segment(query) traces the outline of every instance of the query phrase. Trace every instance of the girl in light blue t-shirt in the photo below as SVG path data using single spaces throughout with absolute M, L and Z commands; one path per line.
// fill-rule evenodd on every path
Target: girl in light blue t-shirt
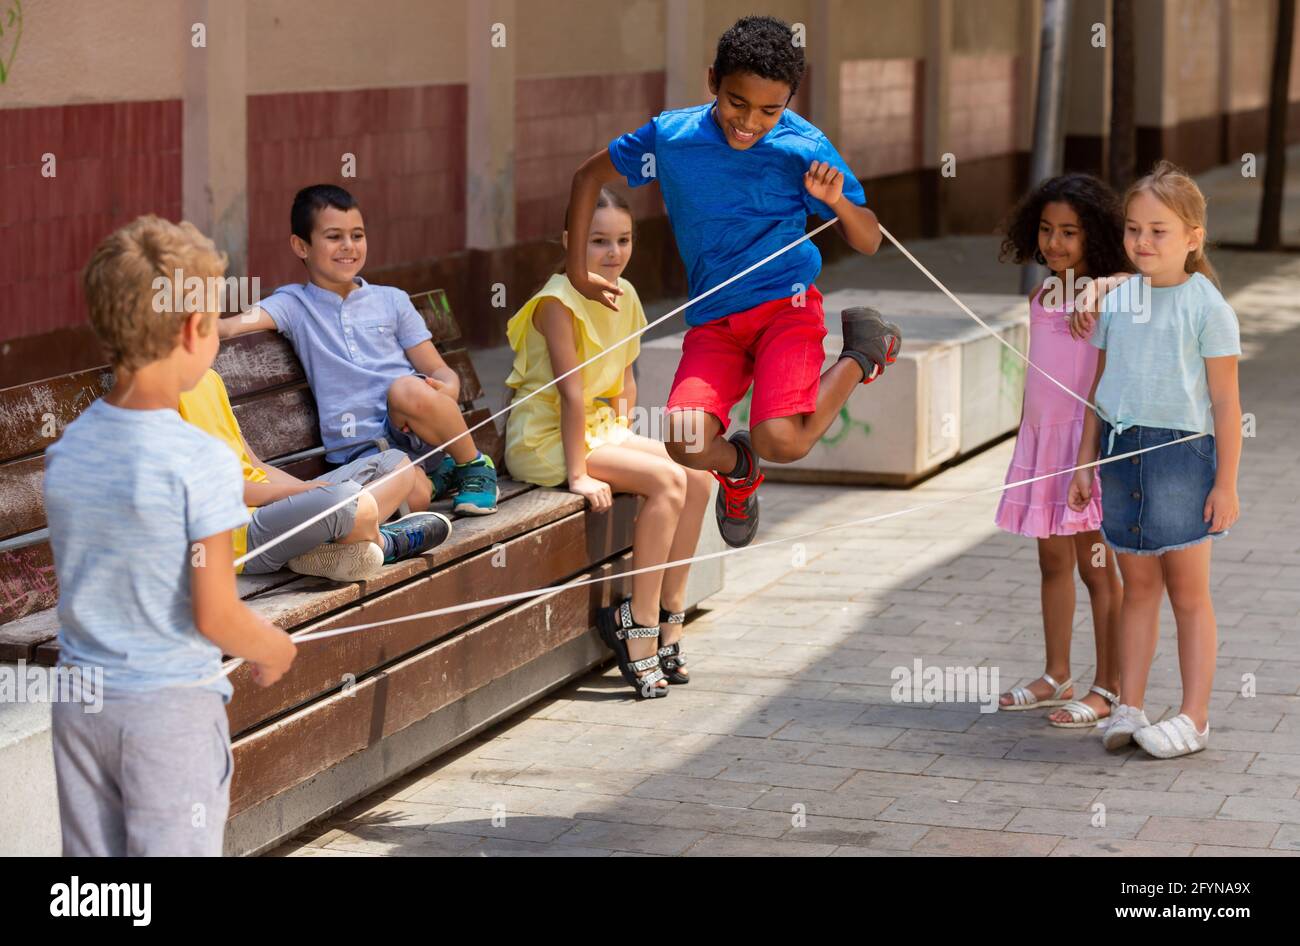
M 1182 170 L 1163 160 L 1125 196 L 1125 249 L 1140 276 L 1105 295 L 1096 324 L 1087 310 L 1074 317 L 1074 332 L 1091 337 L 1100 354 L 1092 398 L 1101 416 L 1087 412 L 1078 459 L 1079 466 L 1102 458 L 1103 465 L 1075 472 L 1068 500 L 1073 509 L 1086 507 L 1097 474 L 1102 482 L 1102 536 L 1118 553 L 1125 591 L 1119 621 L 1120 679 L 1124 702 L 1115 708 L 1102 737 L 1108 749 L 1134 741 L 1156 757 L 1171 758 L 1202 750 L 1209 740 L 1208 712 L 1216 658 L 1216 624 L 1209 583 L 1211 539 L 1223 536 L 1239 516 L 1237 477 L 1242 441 L 1238 380 L 1239 334 L 1236 316 L 1219 291 L 1214 271 L 1205 255 L 1206 200 L 1194 181 Z M 1176 617 L 1184 692 L 1179 714 L 1152 726 L 1141 708 L 1157 643 L 1159 607 L 1166 588 Z M 1108 458 L 1157 447 L 1107 464 Z

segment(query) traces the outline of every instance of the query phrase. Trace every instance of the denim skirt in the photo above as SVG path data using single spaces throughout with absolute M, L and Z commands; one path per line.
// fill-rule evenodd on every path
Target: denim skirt
M 1215 480 L 1217 464 L 1215 440 L 1212 434 L 1171 446 L 1164 446 L 1191 434 L 1187 431 L 1139 426 L 1130 427 L 1112 437 L 1113 426 L 1103 421 L 1101 438 L 1102 459 L 1152 447 L 1159 449 L 1099 466 L 1102 486 L 1103 537 L 1117 552 L 1144 555 L 1157 555 L 1194 545 L 1228 532 L 1212 533 L 1204 519 L 1204 506 Z

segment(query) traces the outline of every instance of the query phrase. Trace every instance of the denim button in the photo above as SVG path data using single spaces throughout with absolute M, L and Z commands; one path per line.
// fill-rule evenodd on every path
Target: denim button
M 1135 534 L 1140 532 L 1140 527 L 1136 525 L 1130 527 L 1130 532 Z
M 1138 491 L 1132 491 L 1131 494 L 1131 498 L 1136 499 L 1140 499 L 1142 494 Z
M 1131 463 L 1137 465 L 1140 461 L 1140 457 L 1134 456 L 1136 457 L 1131 458 Z

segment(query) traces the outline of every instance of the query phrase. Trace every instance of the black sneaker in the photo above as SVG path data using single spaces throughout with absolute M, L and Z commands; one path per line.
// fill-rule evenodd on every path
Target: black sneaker
M 764 479 L 757 457 L 752 448 L 748 431 L 740 431 L 727 439 L 739 450 L 743 450 L 748 460 L 749 475 L 737 481 L 714 470 L 713 474 L 720 486 L 715 503 L 715 513 L 722 538 L 730 547 L 746 547 L 753 539 L 758 526 L 759 508 L 756 490 Z
M 901 348 L 902 337 L 900 328 L 894 323 L 885 322 L 878 311 L 865 307 L 852 307 L 842 311 L 843 357 L 848 357 L 857 362 L 864 375 L 863 384 L 870 383 L 882 374 L 886 366 L 894 363 Z
M 445 515 L 435 512 L 420 512 L 410 514 L 390 523 L 382 524 L 378 529 L 392 540 L 392 554 L 385 557 L 384 563 L 389 564 L 427 551 L 441 544 L 450 536 L 452 529 L 451 520 Z

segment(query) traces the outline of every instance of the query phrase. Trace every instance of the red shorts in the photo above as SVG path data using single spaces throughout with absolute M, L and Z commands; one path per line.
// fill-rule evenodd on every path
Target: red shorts
M 774 300 L 689 329 L 684 338 L 682 356 L 667 403 L 667 411 L 704 410 L 721 420 L 724 432 L 730 425 L 729 410 L 744 397 L 752 382 L 754 387 L 749 420 L 751 428 L 767 419 L 810 413 L 815 409 L 824 359 L 823 339 L 827 333 L 820 291 L 810 285 L 801 306 L 795 306 L 793 297 Z

